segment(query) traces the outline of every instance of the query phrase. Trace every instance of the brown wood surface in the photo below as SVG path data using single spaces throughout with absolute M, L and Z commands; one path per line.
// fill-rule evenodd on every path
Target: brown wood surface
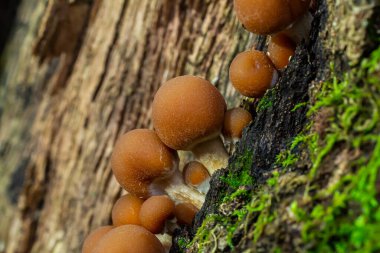
M 116 138 L 122 133 L 135 128 L 151 127 L 150 107 L 154 93 L 165 79 L 184 74 L 193 74 L 205 77 L 214 83 L 225 96 L 229 106 L 238 105 L 240 98 L 228 83 L 228 68 L 234 54 L 251 46 L 254 37 L 243 30 L 237 22 L 232 11 L 232 1 L 226 0 L 114 0 L 110 1 L 24 0 L 21 5 L 13 34 L 2 57 L 2 70 L 0 88 L 0 159 L 0 209 L 3 214 L 0 227 L 0 252 L 15 253 L 33 252 L 37 253 L 70 252 L 80 252 L 81 242 L 90 230 L 101 225 L 109 224 L 111 206 L 122 191 L 111 174 L 109 160 Z

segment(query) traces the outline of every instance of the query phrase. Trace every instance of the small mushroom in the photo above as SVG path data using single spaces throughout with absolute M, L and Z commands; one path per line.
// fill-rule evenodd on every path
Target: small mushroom
M 206 194 L 209 188 L 209 183 L 210 175 L 208 172 L 207 168 L 201 163 L 197 161 L 191 161 L 184 166 L 183 172 L 184 180 L 186 184 L 196 188 L 199 191 Z
M 203 183 L 204 181 L 210 177 L 206 167 L 201 163 L 196 161 L 191 161 L 185 165 L 183 173 L 184 175 L 184 179 L 187 185 L 190 185 L 196 187 Z
M 104 226 L 99 228 L 98 228 L 90 233 L 86 238 L 84 241 L 82 248 L 82 253 L 92 253 L 96 245 L 101 238 L 107 233 L 113 229 L 113 226 Z
M 238 19 L 248 31 L 262 35 L 269 35 L 280 31 L 290 26 L 304 15 L 309 10 L 310 0 L 292 0 L 288 1 L 280 0 L 234 0 L 234 8 Z
M 120 198 L 119 198 L 113 207 L 112 212 L 112 219 L 113 225 L 117 226 L 131 224 L 137 225 L 141 225 L 141 223 L 139 219 L 139 215 L 141 207 L 144 201 L 141 199 L 133 195 L 129 194 L 128 194 L 124 196 Z
M 165 249 L 161 243 L 156 237 L 156 236 L 144 228 L 140 226 L 136 225 L 125 225 L 114 228 L 110 231 L 101 238 L 96 245 L 92 253 L 154 253 L 164 253 Z
M 235 141 L 241 138 L 243 130 L 252 120 L 253 119 L 251 113 L 250 114 L 247 110 L 237 107 L 239 108 L 233 108 L 228 110 L 225 115 L 223 130 L 223 136 L 227 139 Z
M 193 205 L 190 203 L 180 203 L 175 206 L 174 214 L 177 219 L 178 224 L 182 225 L 186 225 L 190 226 L 192 223 L 196 214 L 199 210 Z
M 163 84 L 154 97 L 152 114 L 153 124 L 156 131 L 161 140 L 168 146 L 176 150 L 189 150 L 193 152 L 196 158 L 202 162 L 207 168 L 211 174 L 216 170 L 226 166 L 228 162 L 228 156 L 220 136 L 226 105 L 223 97 L 217 89 L 208 81 L 199 77 L 187 75 L 174 78 Z
M 120 137 L 115 146 L 111 160 L 111 164 L 113 172 L 117 180 L 123 188 L 132 194 L 142 198 L 147 198 L 153 195 L 162 195 L 166 193 L 172 198 L 178 200 L 187 201 L 192 203 L 197 206 L 201 206 L 204 201 L 204 196 L 194 189 L 184 184 L 181 174 L 178 169 L 178 157 L 177 152 L 164 145 L 155 132 L 151 130 L 143 129 L 137 129 L 129 132 Z
M 175 205 L 173 201 L 169 197 L 165 195 L 160 196 L 153 196 L 147 199 L 143 204 L 141 208 L 139 216 L 142 226 L 149 230 L 151 232 L 155 234 L 162 233 L 166 220 L 173 216 L 174 212 Z
M 294 54 L 295 53 L 296 45 L 287 35 L 280 33 L 274 35 L 270 37 L 270 40 L 268 46 L 268 55 L 271 60 L 276 68 L 280 70 L 284 69 L 288 65 L 291 58 Z
M 278 79 L 278 74 L 271 61 L 266 54 L 260 51 L 254 50 L 249 50 L 251 51 L 246 51 L 239 54 L 235 57 L 230 66 L 229 74 L 232 85 L 243 95 L 248 97 L 257 98 L 262 97 L 268 89 L 276 83 Z

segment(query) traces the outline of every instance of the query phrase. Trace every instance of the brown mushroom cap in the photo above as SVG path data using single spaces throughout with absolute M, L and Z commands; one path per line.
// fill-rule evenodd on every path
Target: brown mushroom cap
M 191 161 L 185 165 L 183 172 L 184 178 L 185 183 L 192 186 L 198 186 L 208 178 L 210 177 L 210 175 L 207 169 L 202 163 L 195 161 Z
M 178 168 L 178 157 L 175 151 L 164 145 L 154 131 L 145 129 L 136 129 L 124 134 L 117 142 L 112 155 L 111 162 L 113 172 L 120 185 L 130 193 L 147 199 L 150 195 L 149 185 L 156 179 L 170 175 Z
M 177 220 L 178 224 L 187 225 L 191 225 L 197 212 L 199 211 L 195 206 L 189 203 L 181 203 L 177 205 L 176 205 L 174 213 Z
M 274 80 L 276 75 L 276 71 L 271 61 L 266 54 L 260 51 L 254 50 L 243 52 L 237 55 L 231 63 L 229 73 L 231 82 L 236 89 L 244 96 L 257 98 L 263 96 L 266 91 L 270 87 Z
M 123 225 L 115 228 L 105 235 L 101 239 L 97 244 L 92 253 L 164 253 L 165 251 L 162 245 L 155 235 L 150 232 L 144 228 L 140 226 L 134 225 Z
M 242 108 L 234 108 L 228 110 L 225 115 L 223 131 L 223 135 L 227 138 L 241 138 L 243 129 L 252 121 L 252 115 L 246 110 Z
M 175 205 L 173 201 L 169 197 L 165 195 L 159 196 L 153 196 L 147 199 L 143 204 L 140 211 L 140 220 L 143 227 L 144 227 L 154 234 L 159 233 L 162 231 L 166 220 L 172 216 L 174 212 Z
M 103 236 L 107 233 L 113 229 L 113 227 L 111 226 L 105 226 L 98 228 L 90 233 L 86 238 L 83 244 L 82 249 L 82 253 L 92 253 L 96 245 Z
M 310 0 L 289 0 L 286 1 L 282 0 L 234 0 L 234 7 L 237 17 L 247 30 L 256 34 L 267 35 L 281 31 L 289 26 L 307 12 L 310 4 Z
M 296 45 L 289 37 L 284 34 L 279 33 L 275 35 L 271 36 L 270 41 L 268 45 L 268 55 L 277 69 L 282 69 L 286 67 L 289 63 L 290 59 L 294 54 L 295 53 Z
M 117 201 L 113 207 L 112 212 L 112 217 L 113 225 L 117 226 L 131 224 L 137 225 L 141 225 L 141 223 L 139 219 L 139 215 L 141 207 L 144 201 L 141 199 L 135 196 L 128 194 L 124 196 L 123 196 L 117 200 Z
M 217 137 L 220 133 L 226 108 L 226 104 L 223 97 L 217 89 L 208 81 L 199 77 L 186 75 L 174 78 L 168 81 L 159 89 L 154 98 L 152 115 L 154 128 L 162 141 L 168 146 L 177 150 L 189 150 L 198 143 Z

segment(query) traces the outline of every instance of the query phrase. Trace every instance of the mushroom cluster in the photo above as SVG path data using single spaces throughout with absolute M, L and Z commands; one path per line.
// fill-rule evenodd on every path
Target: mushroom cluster
M 238 54 L 231 64 L 230 69 L 230 80 L 232 84 L 242 95 L 253 98 L 259 98 L 263 96 L 267 90 L 276 84 L 280 71 L 286 68 L 295 52 L 296 45 L 303 40 L 307 40 L 307 36 L 310 30 L 312 17 L 309 11 L 311 0 L 291 0 L 287 1 L 281 0 L 234 0 L 234 8 L 238 19 L 248 31 L 261 35 L 269 35 L 268 51 L 265 53 L 254 49 Z
M 82 253 L 145 253 L 168 252 L 171 246 L 171 236 L 177 226 L 189 226 L 204 202 L 205 195 L 209 188 L 210 178 L 216 170 L 227 166 L 229 155 L 232 151 L 227 152 L 226 147 L 234 146 L 242 136 L 243 129 L 253 120 L 251 113 L 242 108 L 234 108 L 227 110 L 226 102 L 217 88 L 208 81 L 200 77 L 185 75 L 168 80 L 159 89 L 155 95 L 152 105 L 152 120 L 154 130 L 144 129 L 131 130 L 120 137 L 115 144 L 111 159 L 112 171 L 120 186 L 129 193 L 117 200 L 112 209 L 112 226 L 100 227 L 87 236 L 83 244 Z M 262 97 L 268 89 L 276 83 L 281 72 L 288 64 L 295 51 L 296 43 L 305 38 L 310 22 L 308 11 L 310 0 L 234 0 L 234 7 L 238 18 L 247 30 L 263 35 L 270 35 L 267 53 L 251 50 L 238 54 L 231 64 L 229 72 L 231 83 L 242 94 L 249 97 L 258 98 Z M 183 168 L 179 168 L 178 150 L 190 151 L 196 160 L 187 162 Z

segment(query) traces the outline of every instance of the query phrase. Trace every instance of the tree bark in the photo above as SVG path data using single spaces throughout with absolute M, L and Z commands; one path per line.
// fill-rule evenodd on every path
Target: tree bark
M 116 138 L 122 133 L 135 128 L 151 127 L 150 107 L 154 93 L 163 81 L 180 74 L 196 74 L 211 80 L 227 98 L 229 106 L 239 105 L 239 96 L 228 84 L 228 67 L 234 53 L 242 50 L 250 45 L 249 34 L 242 29 L 233 17 L 232 6 L 228 1 L 130 1 L 126 0 L 106 1 L 69 1 L 59 0 L 43 1 L 23 1 L 19 11 L 16 28 L 3 57 L 6 63 L 2 72 L 1 127 L 2 169 L 2 207 L 6 212 L 2 232 L 7 252 L 79 252 L 84 237 L 92 229 L 109 223 L 111 206 L 122 191 L 111 174 L 109 160 Z
M 1 222 L 0 237 L 4 245 L 0 252 L 14 253 L 35 252 L 80 252 L 82 241 L 89 231 L 101 225 L 109 224 L 112 205 L 122 192 L 112 175 L 109 160 L 115 141 L 122 133 L 135 128 L 151 128 L 151 103 L 155 92 L 164 81 L 172 77 L 185 74 L 201 75 L 211 81 L 224 95 L 229 107 L 238 106 L 243 98 L 235 92 L 228 80 L 229 65 L 235 54 L 251 47 L 265 48 L 265 38 L 250 34 L 241 27 L 234 16 L 231 1 L 225 0 L 142 0 L 138 1 L 124 0 L 105 1 L 99 0 L 48 0 L 44 1 L 24 0 L 21 4 L 13 34 L 2 57 L 4 63 L 0 78 L 0 159 L 0 208 L 5 212 Z M 367 27 L 363 27 L 363 20 L 373 20 L 376 1 L 348 1 L 318 0 L 310 43 L 301 45 L 279 84 L 273 107 L 260 112 L 246 133 L 234 159 L 248 150 L 254 153 L 251 176 L 264 183 L 274 163 L 275 157 L 293 136 L 301 131 L 307 122 L 305 108 L 293 113 L 288 112 L 300 102 L 309 103 L 309 87 L 329 77 L 329 63 L 334 61 L 340 71 L 348 69 L 347 62 L 357 65 L 373 42 L 367 38 Z M 218 212 L 220 208 L 218 200 L 229 193 L 228 188 L 218 177 L 227 171 L 222 171 L 214 175 L 210 192 L 192 230 L 182 230 L 177 234 L 190 240 L 207 215 Z M 248 237 L 241 236 L 239 245 L 241 252 L 251 246 Z M 218 251 L 234 251 L 230 248 L 217 247 Z M 253 109 L 258 104 L 248 101 Z M 182 248 L 175 244 L 172 251 Z M 354 34 L 349 40 L 346 34 Z M 189 250 L 197 251 L 195 246 Z

